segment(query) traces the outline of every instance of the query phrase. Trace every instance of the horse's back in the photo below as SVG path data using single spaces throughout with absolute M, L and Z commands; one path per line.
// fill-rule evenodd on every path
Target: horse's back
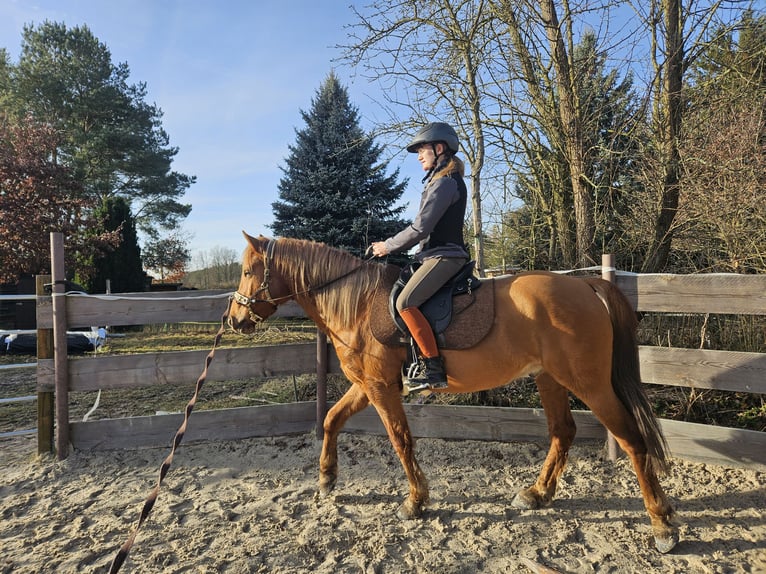
M 498 278 L 497 290 L 504 295 L 504 302 L 513 306 L 518 312 L 536 319 L 540 318 L 540 314 L 553 316 L 563 320 L 567 318 L 576 319 L 593 316 L 597 321 L 608 320 L 608 314 L 604 303 L 589 284 L 594 278 L 586 279 L 545 271 L 532 271 L 510 276 L 505 276 Z
M 571 356 L 604 354 L 603 359 L 608 361 L 611 351 L 613 334 L 609 313 L 605 303 L 587 281 L 582 278 L 541 271 L 533 271 L 505 278 L 500 278 L 501 284 L 497 285 L 496 318 L 499 328 L 497 336 L 501 338 L 511 338 L 542 361 L 554 354 L 560 356 L 560 351 L 565 351 Z

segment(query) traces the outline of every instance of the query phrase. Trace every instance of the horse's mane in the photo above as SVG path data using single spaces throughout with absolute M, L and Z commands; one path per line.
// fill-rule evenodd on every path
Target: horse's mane
M 385 283 L 386 276 L 386 265 L 367 262 L 345 251 L 319 243 L 299 239 L 281 238 L 274 243 L 273 264 L 282 276 L 294 279 L 296 293 L 310 293 L 315 299 L 317 306 L 323 310 L 327 316 L 331 316 L 342 325 L 352 325 L 358 322 L 359 316 L 373 296 L 377 288 Z

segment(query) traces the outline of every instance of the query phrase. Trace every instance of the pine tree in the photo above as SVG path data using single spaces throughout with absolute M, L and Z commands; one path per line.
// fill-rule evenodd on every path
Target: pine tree
M 405 206 L 395 207 L 394 204 L 403 194 L 407 181 L 397 183 L 399 169 L 391 175 L 386 175 L 387 162 L 380 163 L 382 148 L 360 129 L 357 109 L 350 103 L 347 90 L 341 85 L 335 74 L 331 72 L 318 90 L 308 113 L 300 111 L 307 127 L 296 131 L 296 143 L 289 147 L 290 151 L 279 187 L 280 200 L 272 204 L 275 217 L 274 223 L 270 226 L 277 235 L 318 241 L 361 255 L 372 241 L 381 240 L 397 232 L 408 223 L 400 218 Z
M 69 28 L 66 24 L 46 21 L 36 26 L 31 24 L 24 27 L 21 52 L 17 65 L 11 65 L 6 52 L 0 53 L 0 101 L 3 111 L 21 121 L 30 116 L 54 128 L 59 138 L 53 161 L 67 167 L 81 184 L 81 194 L 98 204 L 107 197 L 118 196 L 126 198 L 132 211 L 136 226 L 149 237 L 157 238 L 160 230 L 176 230 L 191 210 L 191 206 L 180 201 L 188 188 L 197 181 L 195 177 L 173 171 L 172 164 L 179 149 L 170 145 L 169 136 L 162 127 L 162 109 L 146 102 L 147 86 L 143 83 L 131 84 L 128 63 L 113 64 L 110 50 L 84 25 Z

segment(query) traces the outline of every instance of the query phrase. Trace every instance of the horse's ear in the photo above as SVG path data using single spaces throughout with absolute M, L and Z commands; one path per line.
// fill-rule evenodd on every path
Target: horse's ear
M 249 235 L 243 230 L 242 233 L 249 245 L 257 252 L 263 252 L 268 241 L 269 240 L 261 235 L 257 238 L 255 238 Z

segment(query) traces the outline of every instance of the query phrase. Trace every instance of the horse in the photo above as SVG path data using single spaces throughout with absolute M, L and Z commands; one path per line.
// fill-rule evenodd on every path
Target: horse
M 668 553 L 680 540 L 674 512 L 657 478 L 668 469 L 666 443 L 641 383 L 636 335 L 638 320 L 632 307 L 616 285 L 597 277 L 582 278 L 542 271 L 534 271 L 490 279 L 495 285 L 494 323 L 486 336 L 472 348 L 443 351 L 449 388 L 435 392 L 468 393 L 506 385 L 523 376 L 534 375 L 546 418 L 550 441 L 549 449 L 536 483 L 520 491 L 511 502 L 517 509 L 537 509 L 550 505 L 577 429 L 569 405 L 569 391 L 585 403 L 630 458 L 650 520 L 657 551 Z M 408 424 L 402 401 L 402 368 L 408 350 L 402 345 L 382 343 L 373 335 L 369 320 L 376 294 L 389 291 L 398 274 L 391 272 L 393 266 L 366 260 L 325 244 L 289 238 L 252 237 L 243 231 L 247 244 L 243 257 L 241 278 L 229 309 L 228 326 L 237 332 L 248 334 L 286 301 L 294 300 L 328 337 L 333 345 L 350 388 L 328 412 L 323 423 L 324 435 L 319 464 L 319 494 L 328 495 L 336 485 L 338 474 L 337 441 L 340 430 L 349 418 L 371 404 L 377 411 L 408 479 L 410 492 L 397 512 L 404 519 L 419 518 L 429 500 L 429 484 L 415 457 L 415 443 Z

